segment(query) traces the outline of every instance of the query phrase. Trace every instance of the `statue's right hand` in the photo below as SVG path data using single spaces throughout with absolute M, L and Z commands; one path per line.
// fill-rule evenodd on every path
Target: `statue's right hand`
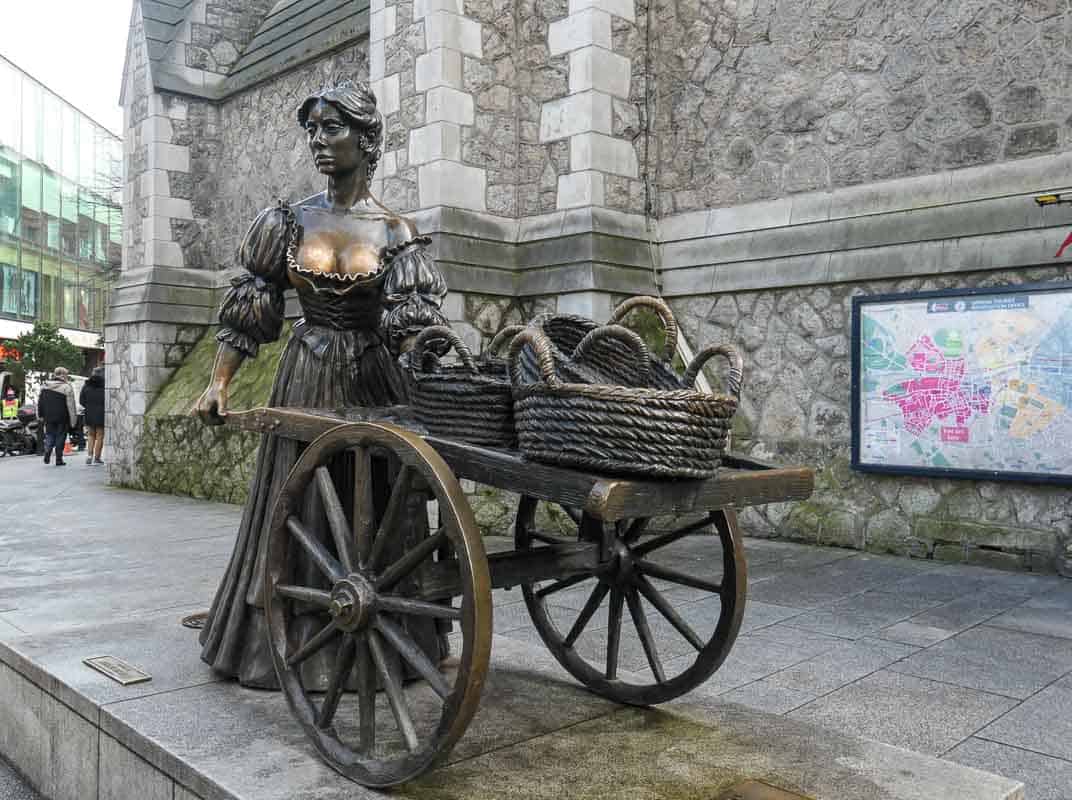
M 228 388 L 225 382 L 213 381 L 199 399 L 194 410 L 203 423 L 207 425 L 221 425 L 225 423 Z

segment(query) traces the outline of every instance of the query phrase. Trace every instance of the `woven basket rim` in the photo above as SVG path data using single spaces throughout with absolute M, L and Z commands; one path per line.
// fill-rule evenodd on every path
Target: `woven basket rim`
M 735 407 L 739 405 L 739 400 L 731 395 L 718 393 L 709 393 L 694 389 L 669 390 L 650 387 L 628 387 L 606 384 L 586 384 L 562 382 L 553 387 L 541 381 L 519 385 L 511 385 L 515 398 L 520 399 L 536 395 L 552 396 L 561 398 L 582 397 L 597 401 L 610 401 L 643 403 L 652 401 L 675 402 L 693 402 L 731 404 Z

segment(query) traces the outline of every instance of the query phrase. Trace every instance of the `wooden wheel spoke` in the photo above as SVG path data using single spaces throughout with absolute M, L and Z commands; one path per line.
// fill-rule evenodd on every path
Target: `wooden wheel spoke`
M 397 528 L 404 512 L 407 498 L 410 493 L 414 472 L 410 466 L 403 465 L 400 469 L 395 482 L 383 517 L 373 540 L 372 549 L 368 564 L 372 570 L 378 569 L 384 550 L 393 530 Z
M 610 588 L 609 584 L 600 582 L 593 590 L 586 603 L 564 641 L 565 647 L 572 647 L 598 609 Z
M 645 575 L 654 578 L 719 594 L 721 593 L 721 585 L 705 579 L 695 577 L 671 568 L 656 564 L 643 559 L 639 559 L 634 562 L 635 568 Z
M 289 516 L 286 522 L 287 528 L 293 536 L 302 546 L 308 555 L 324 575 L 335 581 L 341 580 L 345 575 L 341 565 L 301 522 L 296 516 Z
M 626 599 L 628 607 L 651 670 L 657 681 L 661 683 L 666 681 L 665 674 L 657 650 L 654 638 L 650 629 L 636 588 L 631 588 L 626 591 Z
M 376 631 L 369 631 L 368 640 L 374 664 L 382 682 L 392 711 L 407 747 L 411 752 L 415 752 L 419 746 L 417 735 L 403 690 L 395 675 L 391 670 L 378 635 Z
M 358 688 L 359 746 L 362 752 L 371 754 L 375 746 L 376 713 L 375 700 L 377 684 L 375 671 L 367 635 L 362 633 L 357 640 L 356 665 Z
M 606 669 L 605 674 L 607 681 L 616 679 L 618 666 L 624 594 L 622 590 L 616 587 L 611 590 L 610 610 L 606 656 Z
M 461 620 L 462 614 L 461 609 L 448 605 L 423 601 L 406 597 L 391 595 L 380 595 L 377 601 L 380 608 L 386 611 L 398 614 L 456 620 Z
M 549 595 L 568 588 L 589 579 L 594 576 L 590 573 L 583 574 L 560 580 L 540 589 L 536 593 L 536 597 L 543 598 Z
M 376 581 L 376 589 L 381 592 L 389 590 L 405 577 L 415 570 L 420 564 L 448 541 L 445 532 L 441 530 L 434 535 L 427 537 L 406 553 L 397 561 L 385 570 Z
M 331 676 L 317 720 L 317 727 L 326 728 L 331 724 L 355 662 L 357 646 L 353 636 L 346 636 L 339 647 L 333 672 Z
M 308 640 L 296 651 L 286 659 L 287 665 L 292 667 L 303 662 L 319 651 L 336 636 L 340 633 L 336 620 L 332 620 L 328 625 Z
M 331 603 L 331 594 L 323 590 L 307 587 L 284 584 L 278 584 L 275 588 L 276 593 L 285 597 L 295 600 L 311 604 L 321 608 L 327 609 Z
M 661 535 L 635 546 L 632 552 L 637 556 L 642 556 L 663 547 L 712 524 L 710 517 L 705 517 L 704 519 L 685 526 L 677 530 Z
M 384 638 L 429 684 L 439 697 L 445 699 L 450 694 L 451 688 L 446 678 L 431 661 L 404 629 L 385 617 L 379 615 L 374 626 Z
M 625 533 L 623 539 L 625 543 L 630 544 L 634 542 L 643 532 L 646 528 L 651 518 L 637 518 L 632 521 Z
M 315 479 L 319 494 L 324 507 L 338 556 L 346 572 L 352 572 L 354 568 L 354 560 L 351 555 L 350 530 L 344 511 L 333 482 L 330 471 L 326 466 L 318 466 L 315 471 Z
M 363 568 L 368 564 L 372 548 L 372 541 L 374 530 L 374 517 L 373 484 L 370 449 L 366 446 L 353 448 L 354 460 L 353 515 L 353 537 L 356 547 L 358 564 Z
M 635 586 L 659 613 L 698 651 L 704 650 L 704 642 L 676 611 L 661 593 L 642 575 L 635 575 Z

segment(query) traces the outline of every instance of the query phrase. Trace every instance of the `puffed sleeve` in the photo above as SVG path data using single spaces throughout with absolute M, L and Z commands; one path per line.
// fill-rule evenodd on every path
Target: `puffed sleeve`
M 430 238 L 415 236 L 407 241 L 388 249 L 384 256 L 387 263 L 387 273 L 383 289 L 386 312 L 386 332 L 391 347 L 396 353 L 404 339 L 417 333 L 425 327 L 449 324 L 440 309 L 447 290 L 447 285 L 427 249 L 431 242 Z
M 286 283 L 286 254 L 292 217 L 286 205 L 281 203 L 277 207 L 266 209 L 255 219 L 238 250 L 238 260 L 244 272 L 232 280 L 231 285 L 221 304 L 219 315 L 220 327 L 216 339 L 225 342 L 249 357 L 256 357 L 260 345 L 279 339 L 284 319 L 284 290 Z

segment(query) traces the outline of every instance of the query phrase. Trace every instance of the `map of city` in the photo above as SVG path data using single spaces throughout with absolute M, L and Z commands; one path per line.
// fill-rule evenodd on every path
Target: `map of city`
M 1027 291 L 1017 293 L 866 303 L 860 305 L 858 422 L 860 434 L 858 459 L 859 465 L 1072 476 L 1072 350 L 1072 291 Z

